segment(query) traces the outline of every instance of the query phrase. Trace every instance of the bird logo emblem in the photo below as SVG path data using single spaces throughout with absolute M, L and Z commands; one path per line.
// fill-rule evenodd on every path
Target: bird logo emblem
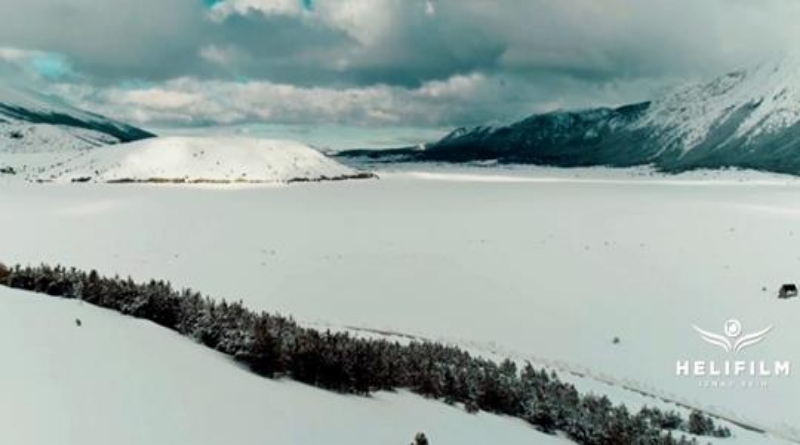
M 765 339 L 767 335 L 773 328 L 771 325 L 759 331 L 747 334 L 743 334 L 743 330 L 741 322 L 735 318 L 725 321 L 723 329 L 724 335 L 711 332 L 702 329 L 695 325 L 692 326 L 700 335 L 703 340 L 711 344 L 719 347 L 730 353 L 737 353 L 748 347 L 759 343 Z

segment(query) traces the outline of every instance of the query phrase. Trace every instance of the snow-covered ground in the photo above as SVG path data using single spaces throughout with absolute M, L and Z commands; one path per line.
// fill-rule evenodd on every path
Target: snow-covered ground
M 0 229 L 5 234 L 1 260 L 10 263 L 60 263 L 143 279 L 164 278 L 220 298 L 241 299 L 250 307 L 291 314 L 303 321 L 404 332 L 525 358 L 670 398 L 764 427 L 789 437 L 800 437 L 800 383 L 795 376 L 765 378 L 766 388 L 703 388 L 701 378 L 675 376 L 676 360 L 731 360 L 723 350 L 703 342 L 691 325 L 720 333 L 726 320 L 737 317 L 748 333 L 772 324 L 774 328 L 765 341 L 741 353 L 736 359 L 800 361 L 794 340 L 800 337 L 800 300 L 777 300 L 778 285 L 800 281 L 800 214 L 797 208 L 798 181 L 787 177 L 733 172 L 672 177 L 600 170 L 510 171 L 472 168 L 420 172 L 398 171 L 382 175 L 383 180 L 303 185 L 285 188 L 253 186 L 171 186 L 133 185 L 114 187 L 91 184 L 5 184 L 0 193 Z M 584 388 L 624 398 L 616 388 L 588 378 Z M 736 431 L 742 443 L 777 440 Z
M 339 395 L 288 381 L 273 381 L 253 375 L 223 357 L 158 326 L 73 301 L 56 299 L 0 288 L 0 348 L 3 352 L 3 363 L 0 367 L 0 443 L 20 445 L 92 445 L 96 444 L 135 445 L 226 445 L 230 444 L 333 445 L 409 443 L 418 431 L 424 431 L 432 443 L 458 445 L 495 443 L 500 438 L 506 444 L 565 444 L 569 441 L 540 433 L 520 420 L 485 414 L 467 415 L 463 410 L 407 393 L 379 393 L 369 398 Z
M 588 167 L 558 168 L 534 165 L 512 164 L 499 164 L 495 162 L 479 162 L 464 164 L 434 163 L 430 162 L 386 163 L 363 161 L 356 161 L 351 163 L 369 171 L 380 170 L 381 177 L 396 176 L 452 182 L 511 182 L 534 183 L 550 182 L 565 183 L 573 182 L 587 184 L 587 182 L 626 185 L 642 184 L 724 186 L 739 184 L 760 185 L 800 185 L 800 178 L 791 175 L 730 168 L 726 169 L 698 169 L 676 174 L 664 174 L 649 166 L 630 167 L 626 168 Z

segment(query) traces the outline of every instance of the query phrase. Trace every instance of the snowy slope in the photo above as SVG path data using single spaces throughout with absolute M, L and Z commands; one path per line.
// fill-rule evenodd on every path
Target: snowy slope
M 642 120 L 641 125 L 651 125 L 663 131 L 686 151 L 694 149 L 707 140 L 723 123 L 734 120 L 733 131 L 729 134 L 730 140 L 742 139 L 755 143 L 762 137 L 766 137 L 795 126 L 800 120 L 800 56 L 788 56 L 781 60 L 763 63 L 752 69 L 733 72 L 705 84 L 691 85 L 653 102 L 646 118 Z
M 599 165 L 622 167 L 651 164 L 664 171 L 677 172 L 691 169 L 736 167 L 795 174 L 800 174 L 800 56 L 788 56 L 752 68 L 727 74 L 708 82 L 684 87 L 653 101 L 613 108 L 601 108 L 579 111 L 562 111 L 532 116 L 524 120 L 505 127 L 479 127 L 471 129 L 459 129 L 422 151 L 409 149 L 370 153 L 363 151 L 344 153 L 344 156 L 365 156 L 392 161 L 433 161 L 466 162 L 494 160 L 509 163 L 526 163 L 573 167 Z
M 47 96 L 22 88 L 15 88 L 8 85 L 0 84 L 0 182 L 19 178 L 34 180 L 45 171 L 94 148 L 152 137 L 151 133 L 110 119 L 74 108 L 55 97 Z
M 465 445 L 494 443 L 501 436 L 504 444 L 564 444 L 568 441 L 539 433 L 522 421 L 485 414 L 469 415 L 462 410 L 406 393 L 379 393 L 369 398 L 339 395 L 288 381 L 274 381 L 257 377 L 223 357 L 158 326 L 73 301 L 55 299 L 0 287 L 0 348 L 3 352 L 3 365 L 0 369 L 0 443 L 19 445 L 177 445 L 277 444 L 284 445 L 363 445 L 409 443 L 417 431 L 424 431 L 436 445 Z
M 80 180 L 84 181 L 111 182 L 288 182 L 302 180 L 344 179 L 359 176 L 359 172 L 344 166 L 313 149 L 297 142 L 231 137 L 166 137 L 156 138 L 89 151 L 45 172 L 40 179 L 66 182 Z
M 105 145 L 115 144 L 119 142 L 116 138 L 107 134 L 91 130 L 67 126 L 22 122 L 0 123 L 0 149 L 5 153 L 68 152 L 92 148 Z
M 146 131 L 97 115 L 74 108 L 54 97 L 42 95 L 25 89 L 0 85 L 0 152 L 36 152 L 71 151 L 136 140 L 154 136 Z

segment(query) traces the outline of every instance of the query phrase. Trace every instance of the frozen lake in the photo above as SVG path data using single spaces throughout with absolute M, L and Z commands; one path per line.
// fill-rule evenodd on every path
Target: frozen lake
M 426 173 L 399 172 L 384 175 L 382 180 L 271 187 L 215 187 L 3 184 L 0 193 L 0 230 L 4 233 L 0 257 L 6 263 L 59 263 L 142 279 L 163 278 L 218 298 L 241 299 L 250 307 L 289 314 L 305 322 L 386 329 L 490 348 L 578 369 L 740 417 L 800 437 L 800 424 L 800 383 L 797 376 L 759 378 L 759 386 L 750 388 L 702 388 L 703 378 L 675 376 L 677 360 L 787 360 L 800 367 L 800 300 L 777 300 L 777 289 L 784 282 L 800 282 L 800 182 L 776 176 L 747 175 L 743 181 L 733 173 L 716 177 L 666 178 L 624 175 L 596 170 L 580 176 L 543 171 L 511 171 L 501 177 L 467 170 Z M 745 333 L 775 326 L 764 341 L 733 356 L 701 340 L 691 325 L 722 334 L 725 320 L 740 319 Z

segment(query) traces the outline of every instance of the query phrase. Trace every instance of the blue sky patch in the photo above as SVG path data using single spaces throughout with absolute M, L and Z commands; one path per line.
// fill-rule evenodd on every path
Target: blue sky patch
M 31 65 L 37 74 L 45 78 L 52 79 L 56 79 L 64 77 L 72 72 L 71 68 L 65 57 L 57 54 L 45 54 L 34 58 L 31 62 Z

